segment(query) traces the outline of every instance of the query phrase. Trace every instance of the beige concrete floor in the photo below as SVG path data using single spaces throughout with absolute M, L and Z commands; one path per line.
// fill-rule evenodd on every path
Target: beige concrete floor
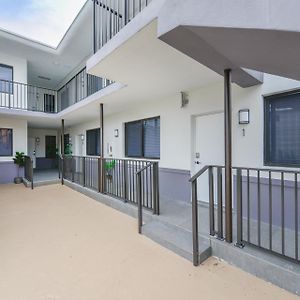
M 273 299 L 298 299 L 297 297 L 225 263 L 212 258 L 203 265 L 196 268 L 189 262 L 156 244 L 145 237 L 137 234 L 136 220 L 92 200 L 68 188 L 57 185 L 36 188 L 32 191 L 20 185 L 0 185 L 0 300 L 103 300 L 118 299 L 122 300 L 195 299 Z

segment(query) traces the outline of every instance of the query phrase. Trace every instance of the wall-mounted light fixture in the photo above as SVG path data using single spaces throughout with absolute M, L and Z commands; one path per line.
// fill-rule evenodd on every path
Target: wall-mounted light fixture
M 114 137 L 119 137 L 119 131 L 120 130 L 116 129 L 114 131 Z
M 36 144 L 39 144 L 40 143 L 40 139 L 41 138 L 37 137 L 35 139 Z
M 85 138 L 84 134 L 81 134 L 80 137 L 81 141 L 84 142 Z
M 250 122 L 250 110 L 248 109 L 241 109 L 243 110 L 239 110 L 239 124 L 244 125 L 249 124 Z
M 182 108 L 186 107 L 189 103 L 189 101 L 188 94 L 184 92 L 181 92 L 181 108 Z

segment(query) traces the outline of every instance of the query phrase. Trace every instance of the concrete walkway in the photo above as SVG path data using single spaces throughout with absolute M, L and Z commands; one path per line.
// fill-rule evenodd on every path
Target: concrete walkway
M 297 299 L 299 298 L 225 263 L 212 258 L 196 269 L 191 263 L 153 242 L 144 236 L 137 234 L 136 220 L 115 210 L 101 204 L 65 186 L 55 185 L 40 187 L 33 190 L 27 189 L 22 185 L 0 185 L 0 192 L 0 299 L 11 300 L 79 300 L 120 299 L 124 300 L 147 299 L 262 299 L 286 299 Z

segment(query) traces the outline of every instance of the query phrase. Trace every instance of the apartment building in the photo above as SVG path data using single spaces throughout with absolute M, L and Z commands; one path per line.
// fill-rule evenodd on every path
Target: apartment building
M 297 1 L 239 1 L 218 1 L 213 4 L 209 1 L 138 0 L 96 0 L 87 2 L 56 49 L 41 44 L 4 31 L 0 32 L 0 183 L 12 182 L 17 172 L 12 159 L 16 151 L 23 151 L 28 157 L 24 176 L 26 181 L 34 183 L 50 180 L 56 182 L 60 180 L 76 189 L 81 187 L 137 204 L 140 200 L 142 206 L 158 215 L 155 220 L 170 214 L 176 221 L 163 238 L 145 224 L 145 233 L 159 241 L 164 240 L 166 246 L 193 260 L 195 265 L 211 254 L 218 256 L 276 284 L 299 293 L 299 223 L 300 207 L 298 203 L 300 151 L 300 79 L 297 55 L 300 46 L 298 40 L 300 25 L 296 13 Z M 189 251 L 178 246 L 180 235 L 188 234 L 194 245 Z M 181 217 L 181 211 L 190 211 L 189 217 Z M 179 233 L 178 225 L 185 233 Z

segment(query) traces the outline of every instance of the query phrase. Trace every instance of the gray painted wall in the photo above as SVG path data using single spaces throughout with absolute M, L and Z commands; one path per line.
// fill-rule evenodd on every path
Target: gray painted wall
M 182 170 L 165 168 L 160 168 L 159 176 L 160 176 L 159 180 L 160 196 L 162 198 L 171 200 L 189 202 L 191 199 L 191 190 L 189 181 L 190 177 L 190 171 L 186 170 Z
M 0 162 L 0 184 L 12 183 L 14 179 L 17 175 L 17 166 L 11 161 L 7 161 L 3 162 Z M 20 171 L 20 176 L 23 177 L 24 175 L 24 168 L 21 168 Z

